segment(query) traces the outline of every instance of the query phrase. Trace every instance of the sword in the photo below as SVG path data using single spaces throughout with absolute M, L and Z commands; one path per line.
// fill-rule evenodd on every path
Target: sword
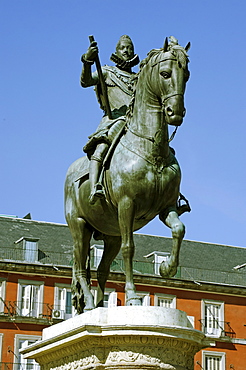
M 105 106 L 105 111 L 110 120 L 111 118 L 112 120 L 112 115 L 109 103 L 107 91 L 107 87 L 103 76 L 101 65 L 98 54 L 96 58 L 95 57 L 95 62 L 98 74 L 99 80 L 101 86 L 102 94 Z M 89 38 L 90 43 L 92 43 L 94 40 L 95 42 L 94 36 L 90 35 Z

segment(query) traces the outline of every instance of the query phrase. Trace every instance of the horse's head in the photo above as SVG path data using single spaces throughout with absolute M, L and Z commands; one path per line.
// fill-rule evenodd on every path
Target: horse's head
M 155 95 L 159 103 L 162 107 L 162 110 L 164 114 L 166 123 L 171 125 L 180 126 L 185 115 L 184 99 L 184 95 L 186 83 L 189 79 L 188 60 L 187 52 L 190 46 L 189 42 L 185 48 L 180 46 L 174 37 L 170 37 L 170 43 L 166 40 L 163 49 L 155 50 L 151 51 L 145 61 L 142 62 L 148 64 L 151 69 L 150 78 L 148 82 L 149 88 L 153 96 Z

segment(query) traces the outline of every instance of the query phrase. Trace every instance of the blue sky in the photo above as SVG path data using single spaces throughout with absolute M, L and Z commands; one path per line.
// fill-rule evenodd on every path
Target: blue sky
M 189 40 L 192 46 L 189 52 L 191 77 L 188 83 L 185 98 L 187 114 L 172 144 L 175 149 L 183 173 L 181 191 L 190 200 L 192 212 L 181 217 L 186 226 L 186 239 L 246 247 L 245 219 L 246 197 L 245 185 L 246 131 L 245 125 L 246 107 L 246 80 L 245 76 L 246 56 L 246 28 L 245 23 L 246 5 L 245 1 L 211 0 L 160 0 L 150 1 L 126 0 L 122 2 L 107 0 L 96 0 L 92 2 L 80 0 L 0 0 L 0 54 L 1 58 L 0 81 L 0 120 L 1 124 L 0 147 L 0 169 L 1 173 L 0 192 L 0 213 L 24 217 L 29 211 L 35 220 L 64 223 L 63 200 L 63 185 L 67 169 L 72 162 L 82 155 L 82 147 L 99 122 L 101 114 L 92 88 L 82 89 L 79 83 L 81 67 L 80 57 L 88 48 L 88 35 L 94 35 L 99 45 L 101 64 L 107 64 L 121 34 L 129 34 L 133 39 L 136 51 L 142 60 L 150 49 L 162 46 L 166 36 L 174 35 L 184 47 Z M 170 236 L 170 231 L 157 218 L 140 231 L 147 234 Z

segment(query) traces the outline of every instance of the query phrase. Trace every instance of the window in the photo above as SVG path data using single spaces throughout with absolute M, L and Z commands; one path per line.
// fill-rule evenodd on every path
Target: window
M 202 368 L 205 370 L 225 370 L 225 353 L 221 352 L 203 351 L 202 352 Z
M 38 336 L 26 335 L 16 334 L 15 337 L 15 351 L 14 351 L 17 362 L 15 365 L 15 370 L 39 370 L 40 368 L 39 364 L 33 359 L 24 359 L 22 354 L 20 352 L 21 349 L 25 348 L 29 345 L 32 344 L 41 339 L 42 338 Z
M 15 244 L 21 245 L 22 242 L 22 252 L 19 248 L 21 247 L 18 247 L 19 251 L 20 254 L 21 252 L 21 260 L 25 260 L 27 262 L 34 262 L 38 261 L 38 240 L 40 239 L 36 238 L 22 237 L 15 242 Z
M 224 328 L 224 303 L 219 301 L 206 300 L 202 300 L 202 318 L 201 322 L 202 324 L 202 328 L 205 334 L 209 336 L 220 337 Z
M 117 293 L 114 291 L 105 291 L 104 296 L 104 301 L 103 303 L 104 307 L 108 307 L 108 308 L 112 307 L 116 307 L 117 305 Z
M 63 319 L 65 320 L 71 318 L 74 314 L 74 310 L 72 304 L 72 296 L 71 289 L 70 285 L 55 284 L 55 296 L 54 307 L 52 313 L 52 318 Z
M 18 292 L 17 309 L 17 314 L 21 316 L 32 317 L 39 317 L 42 313 L 43 286 L 44 283 L 39 281 L 33 281 L 19 280 Z
M 24 239 L 23 241 L 24 259 L 25 261 L 30 262 L 34 262 L 38 260 L 38 250 L 37 241 L 35 241 Z
M 172 295 L 169 295 L 158 293 L 154 295 L 154 305 L 157 306 L 169 308 L 176 308 L 176 297 Z
M 167 260 L 170 255 L 170 253 L 166 252 L 154 251 L 149 254 L 143 257 L 146 257 L 144 258 L 154 257 L 154 260 L 153 258 L 152 263 L 154 263 L 154 274 L 159 275 L 160 275 L 159 269 L 162 262 L 166 260 Z
M 115 290 L 107 288 L 106 287 L 104 294 L 103 308 L 104 307 L 108 307 L 106 308 L 115 307 L 117 306 L 117 292 L 115 292 Z M 94 286 L 91 290 L 91 291 L 94 296 L 94 302 L 96 306 L 97 298 L 97 290 Z
M 171 253 L 159 252 L 154 254 L 155 258 L 154 262 L 155 264 L 155 274 L 160 275 L 159 268 L 160 270 L 160 266 L 162 262 L 167 260 L 170 254 Z
M 0 314 L 3 314 L 4 312 L 4 307 L 5 293 L 6 281 L 4 280 L 0 280 Z
M 138 291 L 136 292 L 142 304 L 142 306 L 150 306 L 150 296 L 148 292 L 140 292 Z
M 104 248 L 103 245 L 93 245 L 92 248 L 91 247 L 93 253 L 92 254 L 92 265 L 90 266 L 97 268 L 99 264 L 100 263 Z
M 2 345 L 3 333 L 0 333 L 0 362 L 1 364 L 2 356 Z

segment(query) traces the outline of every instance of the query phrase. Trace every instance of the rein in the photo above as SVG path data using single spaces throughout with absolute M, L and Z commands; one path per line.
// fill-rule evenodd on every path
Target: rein
M 130 126 L 127 126 L 127 130 L 128 130 L 133 134 L 136 136 L 141 138 L 144 139 L 151 141 L 153 143 L 155 142 L 154 137 L 140 134 L 140 133 L 136 131 L 131 129 Z
M 172 97 L 177 96 L 179 95 L 183 97 L 184 94 L 180 93 L 177 92 L 177 93 L 170 94 L 165 97 L 162 101 L 163 104 L 164 102 Z
M 133 134 L 136 136 L 141 138 L 144 139 L 151 141 L 153 144 L 155 141 L 154 137 L 140 134 L 140 133 L 134 130 L 132 130 L 129 126 L 125 127 Z M 177 132 L 178 126 L 176 126 L 173 132 L 167 142 L 170 143 L 174 138 Z

